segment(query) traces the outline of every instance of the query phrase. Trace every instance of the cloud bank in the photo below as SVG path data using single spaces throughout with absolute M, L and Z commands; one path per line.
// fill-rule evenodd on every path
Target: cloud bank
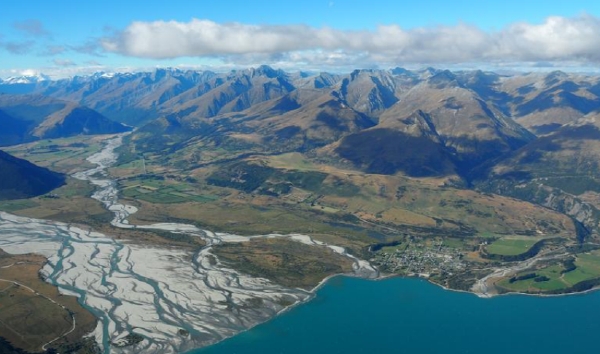
M 237 23 L 218 23 L 208 20 L 194 19 L 188 22 L 165 21 L 145 22 L 133 22 L 128 27 L 111 37 L 102 38 L 100 42 L 105 51 L 138 58 L 169 59 L 184 57 L 214 57 L 237 63 L 267 61 L 317 63 L 324 65 L 356 65 L 403 63 L 443 63 L 447 64 L 473 62 L 573 62 L 600 63 L 600 19 L 590 15 L 584 14 L 576 17 L 549 17 L 541 24 L 515 23 L 495 32 L 487 32 L 477 27 L 462 23 L 454 26 L 425 27 L 406 30 L 397 25 L 382 25 L 371 31 L 348 31 L 324 27 L 318 28 L 302 25 L 256 25 Z

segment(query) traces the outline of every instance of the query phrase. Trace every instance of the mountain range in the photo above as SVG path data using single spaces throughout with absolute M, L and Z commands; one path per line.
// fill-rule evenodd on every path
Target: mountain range
M 0 83 L 0 92 L 26 94 L 30 102 L 38 102 L 35 111 L 45 113 L 66 111 L 100 115 L 138 128 L 127 140 L 130 151 L 154 153 L 179 168 L 192 169 L 200 163 L 211 163 L 238 158 L 252 154 L 276 154 L 298 152 L 322 162 L 345 166 L 374 174 L 398 174 L 414 178 L 442 178 L 454 185 L 507 195 L 535 202 L 570 215 L 589 233 L 598 228 L 600 204 L 600 182 L 597 177 L 600 148 L 600 76 L 559 72 L 506 75 L 483 71 L 453 71 L 430 68 L 412 71 L 401 68 L 386 70 L 356 70 L 348 74 L 291 72 L 261 67 L 223 73 L 159 68 L 152 72 L 113 74 L 99 73 L 91 76 L 57 80 L 29 80 L 15 78 Z M 42 123 L 35 116 L 27 129 L 11 120 L 16 111 L 3 102 L 18 102 L 13 96 L 3 95 L 0 99 L 0 117 L 11 124 L 16 136 L 51 137 L 59 117 Z M 211 160 L 197 158 L 207 146 L 220 148 L 225 153 Z M 122 128 L 105 123 L 115 132 Z M 27 138 L 11 138 L 13 143 Z
M 242 112 L 263 102 L 285 97 L 288 104 L 313 101 L 316 96 L 333 95 L 351 109 L 372 119 L 377 119 L 390 108 L 409 110 L 417 104 L 412 98 L 433 92 L 457 90 L 466 92 L 503 115 L 511 118 L 535 134 L 545 134 L 557 129 L 561 125 L 596 109 L 600 101 L 600 82 L 597 76 L 569 74 L 558 71 L 547 73 L 533 73 L 509 76 L 483 71 L 465 71 L 453 72 L 431 68 L 415 71 L 398 68 L 387 70 L 356 70 L 349 74 L 287 72 L 264 66 L 225 73 L 171 69 L 158 69 L 153 72 L 110 74 L 102 73 L 53 81 L 44 76 L 28 77 L 14 77 L 0 82 L 0 92 L 38 94 L 78 103 L 98 111 L 109 118 L 132 125 L 140 126 L 157 118 L 173 115 L 179 118 L 188 117 L 192 119 L 215 117 L 234 112 Z M 291 110 L 292 106 L 286 107 L 284 102 L 280 109 Z

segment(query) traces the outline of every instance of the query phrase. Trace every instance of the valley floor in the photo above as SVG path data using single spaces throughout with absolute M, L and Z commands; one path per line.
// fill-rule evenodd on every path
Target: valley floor
M 107 177 L 107 171 L 118 162 L 116 150 L 122 142 L 122 135 L 106 139 L 104 146 L 86 159 L 89 169 L 75 173 L 68 187 L 47 196 L 26 200 L 0 203 L 1 208 L 11 213 L 0 213 L 0 248 L 12 254 L 38 253 L 48 259 L 41 271 L 43 278 L 64 294 L 78 296 L 80 305 L 99 320 L 93 334 L 103 353 L 161 353 L 178 352 L 211 344 L 270 319 L 291 305 L 311 299 L 316 286 L 329 276 L 339 273 L 374 278 L 380 273 L 425 277 L 448 288 L 475 292 L 481 296 L 491 296 L 505 292 L 554 293 L 583 291 L 594 287 L 600 274 L 600 255 L 593 244 L 578 245 L 568 218 L 520 201 L 463 190 L 435 187 L 435 183 L 418 189 L 414 180 L 403 186 L 381 176 L 348 175 L 348 181 L 339 180 L 339 170 L 331 171 L 327 177 L 314 172 L 315 166 L 303 165 L 312 173 L 289 176 L 310 191 L 313 177 L 329 189 L 311 193 L 297 188 L 280 200 L 272 196 L 221 189 L 208 185 L 204 195 L 191 194 L 190 190 L 174 187 L 177 178 L 119 177 L 119 182 Z M 122 198 L 126 189 L 135 190 L 136 195 L 164 193 L 184 201 L 162 203 L 147 196 Z M 536 235 L 507 237 L 503 228 L 538 230 Z M 498 219 L 491 226 L 498 233 L 473 231 L 472 224 L 480 228 L 495 215 Z M 280 158 L 264 162 L 289 166 L 290 159 Z M 360 197 L 342 196 L 359 185 Z M 94 185 L 93 201 L 83 195 L 91 191 L 86 182 Z M 390 191 L 395 201 L 380 197 Z M 567 280 L 558 285 L 553 277 Z M 61 221 L 45 221 L 38 218 L 57 219 Z M 374 194 L 363 195 L 368 190 L 375 190 Z M 62 162 L 71 169 L 73 163 Z M 207 231 L 214 226 L 219 232 Z

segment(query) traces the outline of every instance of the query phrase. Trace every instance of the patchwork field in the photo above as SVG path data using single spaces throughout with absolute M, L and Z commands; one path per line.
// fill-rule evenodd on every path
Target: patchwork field
M 580 254 L 561 262 L 556 262 L 544 265 L 535 269 L 530 269 L 518 273 L 508 279 L 504 279 L 497 283 L 498 287 L 505 291 L 514 291 L 538 293 L 554 293 L 580 291 L 589 289 L 600 284 L 600 251 L 597 250 L 592 252 Z
M 151 176 L 147 177 L 143 177 L 121 180 L 120 185 L 120 189 L 124 197 L 142 200 L 152 203 L 164 203 L 207 202 L 216 200 L 219 197 L 208 194 L 199 194 L 189 183 L 172 180 L 166 180 L 163 178 L 158 178 Z

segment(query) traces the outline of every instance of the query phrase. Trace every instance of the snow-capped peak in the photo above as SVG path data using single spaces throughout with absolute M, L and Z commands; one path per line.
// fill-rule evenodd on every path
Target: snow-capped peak
M 10 77 L 3 81 L 3 83 L 8 84 L 30 84 L 45 81 L 52 80 L 49 76 L 39 73 L 40 74 L 26 75 Z
M 97 72 L 92 75 L 91 74 L 91 78 L 97 79 L 98 78 L 105 78 L 109 79 L 114 77 L 117 74 L 113 72 L 109 72 L 99 71 L 101 72 Z

